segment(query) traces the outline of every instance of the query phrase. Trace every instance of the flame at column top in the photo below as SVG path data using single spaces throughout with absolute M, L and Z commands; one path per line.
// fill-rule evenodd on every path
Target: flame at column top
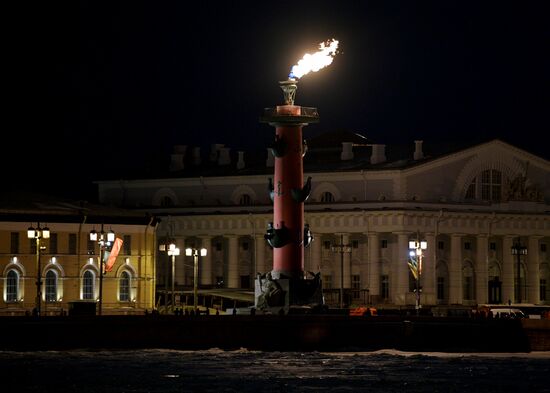
M 310 72 L 315 72 L 331 64 L 337 52 L 339 41 L 334 38 L 330 40 L 319 44 L 319 51 L 312 54 L 306 53 L 303 57 L 296 65 L 292 66 L 289 76 L 290 79 L 300 78 Z

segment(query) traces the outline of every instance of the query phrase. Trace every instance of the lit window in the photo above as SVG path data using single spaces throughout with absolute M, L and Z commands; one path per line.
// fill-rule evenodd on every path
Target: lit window
M 57 273 L 53 270 L 49 270 L 46 274 L 45 285 L 45 301 L 48 302 L 54 302 L 58 300 L 57 297 Z
M 19 295 L 19 276 L 18 272 L 14 270 L 10 270 L 7 275 L 6 282 L 6 302 L 17 302 Z
M 125 302 L 130 301 L 130 282 L 131 278 L 129 273 L 127 271 L 123 271 L 120 277 L 119 284 L 119 299 L 121 302 Z
M 82 299 L 85 300 L 93 300 L 94 294 L 94 282 L 95 276 L 93 272 L 87 269 L 84 273 L 83 277 L 82 288 Z

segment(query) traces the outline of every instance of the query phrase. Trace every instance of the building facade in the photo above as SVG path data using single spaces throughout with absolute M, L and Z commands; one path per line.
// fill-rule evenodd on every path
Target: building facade
M 103 315 L 114 314 L 141 314 L 154 308 L 155 267 L 154 258 L 155 232 L 154 221 L 140 214 L 101 207 L 83 206 L 71 202 L 44 200 L 36 196 L 31 200 L 12 195 L 2 199 L 0 211 L 0 262 L 1 284 L 0 315 L 63 315 L 73 311 L 97 309 L 100 301 Z M 103 253 L 98 242 L 90 240 L 90 232 L 95 231 L 100 234 L 102 230 L 106 233 L 112 231 L 123 243 L 112 267 L 101 274 L 99 258 L 103 254 L 105 262 L 111 249 L 107 243 Z M 29 226 L 35 230 L 40 235 L 29 238 L 28 234 Z M 49 237 L 44 231 L 49 228 Z
M 409 241 L 426 240 L 427 248 L 423 250 L 420 283 L 422 305 L 472 305 L 488 303 L 513 303 L 550 304 L 550 162 L 499 140 L 495 140 L 454 151 L 440 152 L 434 146 L 428 155 L 422 141 L 416 141 L 404 149 L 368 143 L 360 135 L 341 133 L 311 141 L 304 162 L 304 176 L 312 178 L 311 195 L 305 203 L 305 220 L 314 236 L 314 241 L 305 251 L 304 272 L 321 273 L 327 303 L 336 302 L 332 296 L 342 287 L 346 293 L 346 304 L 369 304 L 392 307 L 415 305 L 417 282 L 409 268 L 410 256 Z M 174 239 L 179 247 L 204 247 L 209 250 L 207 256 L 201 257 L 198 278 L 200 287 L 253 288 L 256 275 L 271 271 L 273 253 L 264 238 L 268 224 L 273 220 L 272 204 L 269 195 L 273 173 L 273 156 L 267 151 L 259 165 L 248 164 L 242 151 L 232 161 L 230 149 L 220 145 L 213 145 L 207 159 L 203 160 L 200 150 L 195 147 L 187 158 L 185 146 L 177 146 L 172 157 L 171 170 L 163 176 L 147 179 L 97 182 L 101 202 L 164 216 L 157 229 L 157 237 Z M 179 256 L 174 279 L 178 287 L 192 286 L 194 277 L 191 257 Z M 170 273 L 164 258 L 160 255 L 156 278 L 161 286 L 168 280 Z M 518 246 L 525 251 L 513 253 Z

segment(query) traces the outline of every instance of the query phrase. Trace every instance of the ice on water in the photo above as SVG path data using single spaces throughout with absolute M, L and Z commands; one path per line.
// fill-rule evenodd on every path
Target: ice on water
M 267 352 L 246 350 L 226 351 L 215 349 L 203 351 L 186 351 L 159 349 L 129 351 L 91 350 L 30 352 L 0 352 L 0 369 L 3 385 L 27 392 L 274 392 L 465 392 L 514 392 L 523 391 L 550 392 L 550 352 L 514 353 L 463 353 L 403 352 L 389 349 L 371 352 Z

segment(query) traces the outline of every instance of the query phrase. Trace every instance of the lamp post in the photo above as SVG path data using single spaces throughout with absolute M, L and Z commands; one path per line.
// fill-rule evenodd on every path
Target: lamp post
M 527 247 L 521 245 L 520 238 L 521 237 L 517 237 L 517 241 L 511 248 L 511 254 L 517 256 L 517 271 L 516 275 L 517 283 L 517 294 L 516 299 L 517 303 L 522 303 L 521 280 L 521 255 L 527 255 Z
M 180 255 L 180 249 L 176 247 L 176 245 L 172 242 L 169 243 L 161 244 L 158 249 L 163 252 L 167 252 L 167 254 L 170 258 L 171 262 L 171 309 L 172 313 L 174 312 L 175 298 L 175 257 Z M 167 312 L 167 296 L 165 299 L 165 309 Z
M 36 252 L 36 276 L 37 274 L 36 283 L 36 298 L 35 303 L 36 315 L 39 316 L 41 315 L 41 284 L 42 286 L 41 277 L 41 251 L 45 249 L 45 246 L 40 245 L 42 239 L 48 239 L 50 236 L 50 231 L 48 227 L 40 227 L 40 223 L 38 223 L 36 228 L 30 226 L 27 231 L 27 238 L 35 240 Z
M 196 249 L 198 248 L 185 248 L 185 256 L 193 256 L 194 264 L 194 288 L 193 292 L 194 296 L 194 308 L 195 312 L 197 311 L 198 299 L 198 258 L 200 252 L 200 256 L 207 256 L 207 248 Z
M 420 282 L 422 271 L 422 261 L 424 252 L 427 248 L 427 241 L 418 239 L 421 238 L 417 232 L 417 239 L 409 242 L 409 251 L 410 258 L 409 263 L 409 267 L 415 278 L 415 304 L 416 314 L 419 315 L 420 310 L 421 306 L 420 295 Z
M 102 223 L 100 233 L 97 233 L 94 228 L 89 234 L 89 238 L 90 240 L 98 243 L 100 251 L 98 264 L 100 276 L 99 285 L 99 294 L 98 311 L 98 315 L 102 315 L 103 289 L 103 285 L 105 250 L 112 245 L 115 239 L 115 234 L 111 229 L 108 233 L 104 232 L 104 227 Z
M 338 252 L 341 254 L 340 277 L 340 308 L 343 308 L 343 303 L 344 281 L 344 253 L 351 253 L 352 250 L 350 244 L 344 244 L 343 235 L 341 235 L 340 244 L 335 245 L 331 248 L 332 252 Z

